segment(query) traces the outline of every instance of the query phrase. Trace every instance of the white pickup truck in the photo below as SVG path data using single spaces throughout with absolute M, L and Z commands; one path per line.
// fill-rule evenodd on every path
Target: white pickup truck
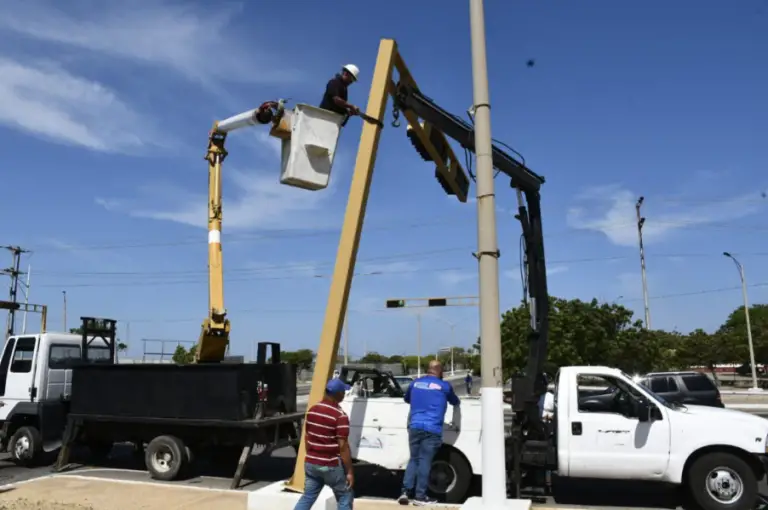
M 618 369 L 597 366 L 561 367 L 555 382 L 555 410 L 550 441 L 557 461 L 548 467 L 560 477 L 652 481 L 686 486 L 698 504 L 706 510 L 751 510 L 756 506 L 758 481 L 765 476 L 768 448 L 768 420 L 735 410 L 668 403 Z M 390 377 L 370 371 L 346 376 L 346 380 L 354 384 L 342 405 L 350 417 L 352 454 L 356 459 L 394 470 L 403 470 L 408 462 L 409 450 L 406 426 L 410 406 L 403 401 L 401 389 Z M 481 452 L 481 411 L 479 399 L 465 398 L 457 413 L 449 406 L 445 421 L 444 443 L 433 464 L 429 488 L 436 497 L 449 502 L 458 502 L 465 498 L 474 475 L 482 475 Z

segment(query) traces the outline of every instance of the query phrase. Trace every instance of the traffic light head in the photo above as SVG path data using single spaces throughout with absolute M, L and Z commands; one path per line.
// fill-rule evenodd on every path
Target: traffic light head
M 402 300 L 394 299 L 392 300 L 387 300 L 386 303 L 386 307 L 389 308 L 400 308 L 405 306 L 405 300 Z
M 0 309 L 13 310 L 17 310 L 20 308 L 20 304 L 8 301 L 0 301 Z
M 454 195 L 462 202 L 466 202 L 469 189 L 469 179 L 464 169 L 460 164 L 443 133 L 428 123 L 422 121 L 417 127 L 409 123 L 407 129 L 407 136 L 423 160 L 436 163 L 435 176 L 447 195 Z
M 447 306 L 447 299 L 445 298 L 432 298 L 428 299 L 428 306 L 431 307 L 440 307 Z

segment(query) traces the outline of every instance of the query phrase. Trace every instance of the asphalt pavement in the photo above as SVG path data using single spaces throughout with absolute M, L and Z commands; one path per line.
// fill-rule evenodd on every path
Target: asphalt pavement
M 616 508 L 652 509 L 686 508 L 686 501 L 681 491 L 656 485 L 624 482 L 616 483 L 568 480 L 559 482 L 555 477 L 553 481 L 556 497 L 546 497 L 539 502 L 549 505 L 557 504 L 598 506 L 608 510 Z M 240 490 L 255 490 L 276 481 L 285 480 L 291 476 L 295 462 L 295 451 L 291 448 L 284 448 L 267 455 L 262 452 L 255 452 L 246 469 Z M 133 456 L 129 448 L 116 446 L 108 462 L 102 465 L 82 465 L 68 473 L 107 479 L 115 479 L 139 482 L 150 482 L 150 477 L 143 467 L 143 460 Z M 359 465 L 356 469 L 356 493 L 358 497 L 393 499 L 399 492 L 401 477 L 386 470 L 372 466 Z M 185 480 L 167 483 L 179 486 L 204 487 L 228 490 L 235 467 L 223 470 L 201 464 L 198 471 Z M 0 457 L 0 486 L 51 474 L 51 467 L 22 468 L 13 465 L 5 454 Z M 759 486 L 760 493 L 768 498 L 768 486 L 764 479 Z M 472 489 L 475 496 L 480 494 L 480 484 L 478 479 Z M 457 393 L 464 394 L 463 383 L 456 384 Z M 761 417 L 768 418 L 768 413 L 759 413 Z M 73 463 L 79 459 L 74 455 Z

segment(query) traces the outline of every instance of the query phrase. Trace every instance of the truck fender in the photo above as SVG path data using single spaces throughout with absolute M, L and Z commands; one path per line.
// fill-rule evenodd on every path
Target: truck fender
M 765 475 L 765 470 L 759 459 L 755 455 L 740 448 L 729 445 L 709 445 L 698 449 L 690 454 L 683 464 L 681 469 L 672 476 L 674 483 L 683 483 L 690 468 L 696 460 L 704 455 L 717 452 L 728 453 L 738 457 L 745 461 L 752 469 L 757 479 L 762 480 Z

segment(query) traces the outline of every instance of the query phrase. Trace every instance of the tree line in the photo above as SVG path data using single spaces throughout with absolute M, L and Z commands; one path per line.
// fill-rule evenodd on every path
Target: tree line
M 748 373 L 750 367 L 744 307 L 737 307 L 714 332 L 698 329 L 688 332 L 645 329 L 642 320 L 634 320 L 634 311 L 620 304 L 550 297 L 548 358 L 544 370 L 553 375 L 559 367 L 569 365 L 604 365 L 616 367 L 633 374 L 654 371 L 687 369 L 691 367 L 705 367 L 711 370 L 718 364 L 741 364 L 741 372 Z M 523 304 L 504 313 L 501 320 L 502 357 L 505 378 L 524 370 L 528 354 L 528 339 L 530 332 L 529 308 Z M 768 366 L 768 304 L 757 304 L 749 308 L 756 364 Z M 419 357 L 413 355 L 387 355 L 376 352 L 369 352 L 350 363 L 401 364 L 406 373 L 416 371 Z M 456 366 L 471 368 L 476 375 L 480 373 L 479 351 L 482 343 L 480 339 L 471 349 L 454 347 L 454 362 Z M 310 349 L 281 352 L 282 361 L 295 364 L 302 371 L 311 371 L 314 361 L 314 351 Z M 420 357 L 423 372 L 429 361 L 437 357 L 450 367 L 450 351 L 426 353 Z M 180 345 L 172 357 L 175 363 L 191 363 L 194 358 L 194 347 L 188 350 Z M 343 363 L 343 357 L 338 357 L 337 364 Z
M 713 371 L 716 364 L 750 365 L 744 307 L 740 307 L 732 311 L 716 331 L 710 332 L 699 329 L 686 333 L 675 331 L 645 329 L 642 321 L 633 319 L 633 311 L 620 304 L 612 303 L 601 303 L 596 299 L 588 301 L 550 297 L 548 358 L 544 370 L 554 374 L 561 365 L 604 365 L 616 367 L 630 373 L 706 367 Z M 530 332 L 529 312 L 525 303 L 503 314 L 501 322 L 502 352 L 504 372 L 507 377 L 524 369 L 528 353 L 528 336 Z M 768 364 L 768 305 L 760 304 L 750 307 L 750 313 L 756 364 Z

